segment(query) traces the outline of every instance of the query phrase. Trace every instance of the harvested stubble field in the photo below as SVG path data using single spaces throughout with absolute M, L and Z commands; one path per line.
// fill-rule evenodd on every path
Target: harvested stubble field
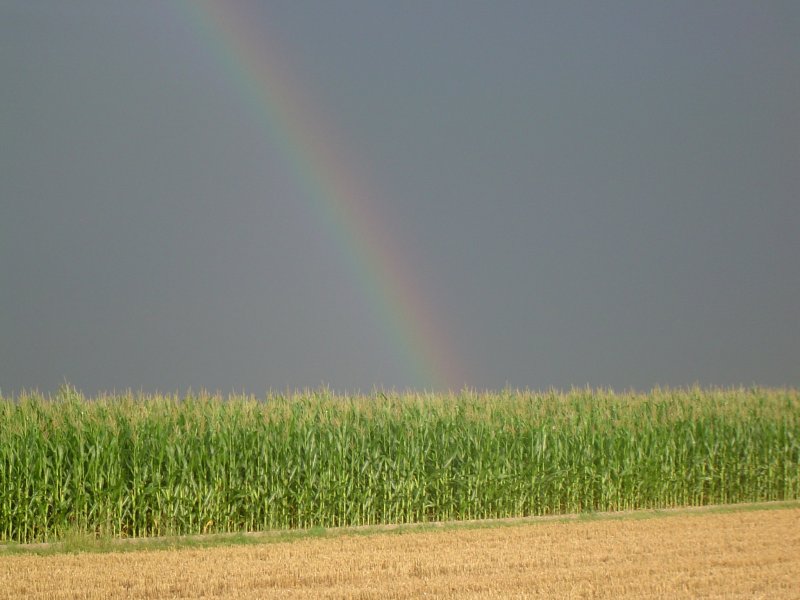
M 800 598 L 800 510 L 795 503 L 779 510 L 715 511 L 685 511 L 649 518 L 599 518 L 569 522 L 537 520 L 479 528 L 461 526 L 434 531 L 381 532 L 368 535 L 343 532 L 289 542 L 179 550 L 142 550 L 96 554 L 25 555 L 0 557 L 0 598 L 62 599 L 71 598 L 421 598 Z

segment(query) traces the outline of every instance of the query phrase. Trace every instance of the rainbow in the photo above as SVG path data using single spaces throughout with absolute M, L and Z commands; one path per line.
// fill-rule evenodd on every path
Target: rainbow
M 311 205 L 311 209 L 339 246 L 343 257 L 350 263 L 369 304 L 377 311 L 389 345 L 405 362 L 412 386 L 435 390 L 458 390 L 467 383 L 442 322 L 437 316 L 394 234 L 372 200 L 377 195 L 365 176 L 355 169 L 355 161 L 349 160 L 343 139 L 320 114 L 290 68 L 283 49 L 275 46 L 275 41 L 261 23 L 257 29 L 242 3 L 233 1 L 186 0 L 181 8 L 231 81 L 275 146 L 280 148 Z

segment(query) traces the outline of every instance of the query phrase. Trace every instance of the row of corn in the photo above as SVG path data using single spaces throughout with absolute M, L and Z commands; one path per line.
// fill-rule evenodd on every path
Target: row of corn
M 495 393 L 375 393 L 369 396 L 343 397 L 324 390 L 259 398 L 197 394 L 181 396 L 116 395 L 88 399 L 67 386 L 52 398 L 30 393 L 0 400 L 0 541 L 30 542 L 54 540 L 74 531 L 124 537 L 470 519 L 790 499 L 800 498 L 800 394 L 797 390 L 715 389 L 655 390 L 646 394 L 580 390 L 540 393 L 507 390 Z

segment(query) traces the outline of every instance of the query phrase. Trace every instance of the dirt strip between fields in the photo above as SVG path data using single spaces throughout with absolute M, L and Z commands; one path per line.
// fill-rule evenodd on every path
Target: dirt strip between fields
M 643 519 L 630 518 L 561 522 L 527 522 L 518 525 L 476 529 L 464 528 L 310 538 L 290 542 L 192 549 L 70 554 L 0 556 L 0 598 L 62 599 L 73 598 L 221 598 L 576 598 L 800 598 L 800 508 L 722 513 L 690 513 Z

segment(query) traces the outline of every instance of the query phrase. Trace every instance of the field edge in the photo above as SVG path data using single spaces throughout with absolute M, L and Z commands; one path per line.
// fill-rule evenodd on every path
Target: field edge
M 82 534 L 74 534 L 59 542 L 28 544 L 19 544 L 11 542 L 0 543 L 0 557 L 16 555 L 36 555 L 45 556 L 61 554 L 155 551 L 167 551 L 232 546 L 289 543 L 315 538 L 330 539 L 349 536 L 369 536 L 385 534 L 400 535 L 427 532 L 530 526 L 556 522 L 634 520 L 666 518 L 684 516 L 783 510 L 800 508 L 800 499 L 790 500 L 714 505 L 601 512 L 591 512 L 508 518 L 373 525 L 332 528 L 315 527 L 308 529 L 283 530 L 144 538 L 97 538 Z

